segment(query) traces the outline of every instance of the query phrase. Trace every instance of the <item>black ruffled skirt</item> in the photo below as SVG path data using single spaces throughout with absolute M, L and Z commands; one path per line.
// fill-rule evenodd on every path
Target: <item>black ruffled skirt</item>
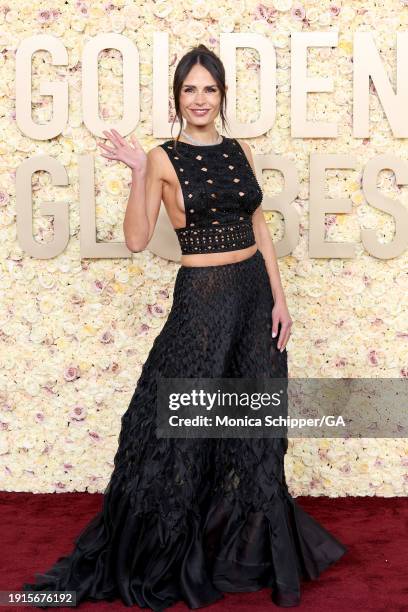
M 277 338 L 271 338 L 273 297 L 263 256 L 259 251 L 239 263 L 201 267 L 180 267 L 177 274 L 171 311 L 147 358 L 128 408 L 122 417 L 118 448 L 114 460 L 114 469 L 104 494 L 102 508 L 79 535 L 71 554 L 59 558 L 47 572 L 35 574 L 35 584 L 23 584 L 24 591 L 77 591 L 77 601 L 122 599 L 123 603 L 161 611 L 182 599 L 192 610 L 222 599 L 222 592 L 248 592 L 271 586 L 273 603 L 290 608 L 300 603 L 300 581 L 314 579 L 348 550 L 297 504 L 288 491 L 284 473 L 284 458 L 287 448 L 287 438 L 227 439 L 193 439 L 157 438 L 155 421 L 157 378 L 287 377 L 287 352 L 277 350 Z

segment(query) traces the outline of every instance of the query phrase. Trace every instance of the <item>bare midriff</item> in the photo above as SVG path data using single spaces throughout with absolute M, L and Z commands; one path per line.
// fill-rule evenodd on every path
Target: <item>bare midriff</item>
M 257 250 L 256 242 L 254 245 L 246 248 L 232 251 L 216 253 L 190 254 L 181 256 L 181 265 L 191 267 L 213 266 L 239 262 L 251 257 Z

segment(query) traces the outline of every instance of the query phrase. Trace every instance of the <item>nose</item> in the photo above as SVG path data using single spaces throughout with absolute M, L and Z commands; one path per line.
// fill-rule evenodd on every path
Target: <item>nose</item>
M 196 100 L 199 101 L 202 99 L 204 102 L 205 100 L 205 93 L 203 92 L 197 92 L 195 98 L 196 96 Z

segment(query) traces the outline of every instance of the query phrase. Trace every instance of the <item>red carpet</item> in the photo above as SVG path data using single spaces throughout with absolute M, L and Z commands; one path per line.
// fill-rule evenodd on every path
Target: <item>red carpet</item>
M 383 611 L 408 612 L 408 506 L 406 498 L 351 497 L 347 498 L 297 497 L 298 503 L 349 548 L 349 552 L 315 581 L 303 583 L 301 610 L 305 612 Z M 23 582 L 33 581 L 34 573 L 48 569 L 55 561 L 57 557 L 70 552 L 73 539 L 101 507 L 102 495 L 81 493 L 40 494 L 0 492 L 1 512 L 0 516 L 2 552 L 0 561 L 1 571 L 0 590 L 19 590 Z M 264 589 L 255 593 L 241 594 L 225 594 L 224 600 L 206 608 L 209 612 L 257 612 L 280 609 L 270 601 L 270 589 Z M 119 600 L 112 603 L 82 602 L 80 610 L 128 610 Z M 187 611 L 188 607 L 181 603 L 170 608 L 175 612 Z M 1 608 L 28 611 L 28 607 Z

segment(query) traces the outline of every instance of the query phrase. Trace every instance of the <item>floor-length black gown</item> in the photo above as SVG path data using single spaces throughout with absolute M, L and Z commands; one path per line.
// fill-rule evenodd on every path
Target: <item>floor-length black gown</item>
M 258 249 L 251 257 L 237 263 L 197 267 L 180 266 L 175 281 L 172 309 L 146 360 L 128 408 L 123 415 L 113 472 L 104 494 L 102 508 L 78 536 L 71 554 L 59 558 L 48 571 L 36 574 L 35 584 L 23 584 L 24 591 L 77 591 L 77 603 L 87 599 L 122 599 L 123 603 L 160 611 L 183 599 L 191 609 L 202 607 L 223 598 L 223 592 L 250 592 L 267 586 L 272 588 L 272 602 L 283 607 L 299 606 L 301 581 L 314 579 L 349 550 L 298 505 L 289 493 L 284 474 L 284 457 L 287 450 L 287 438 L 204 438 L 198 439 L 156 438 L 156 387 L 159 378 L 287 377 L 287 351 L 277 350 L 277 338 L 271 338 L 273 297 L 263 256 Z M 223 137 L 218 145 L 193 145 L 168 141 L 162 144 L 178 174 L 186 205 L 186 228 L 176 230 L 183 253 L 219 252 L 240 249 L 254 244 L 251 215 L 262 200 L 262 191 L 237 139 Z

